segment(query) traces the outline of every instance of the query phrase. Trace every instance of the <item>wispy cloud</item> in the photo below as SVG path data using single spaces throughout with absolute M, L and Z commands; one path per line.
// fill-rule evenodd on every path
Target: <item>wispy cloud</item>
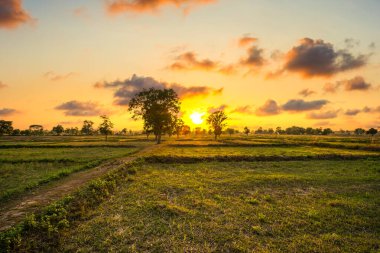
M 337 117 L 338 115 L 339 110 L 335 111 L 329 111 L 315 112 L 311 112 L 307 114 L 307 118 L 310 119 L 316 119 L 320 120 L 327 119 L 332 119 Z
M 78 74 L 77 73 L 71 72 L 70 72 L 66 74 L 58 74 L 52 71 L 50 71 L 48 72 L 44 73 L 44 77 L 50 80 L 51 81 L 58 81 L 65 80 Z
M 0 109 L 0 116 L 10 116 L 16 114 L 18 111 L 14 109 L 8 108 L 2 108 L 4 109 Z
M 304 89 L 302 90 L 298 93 L 298 94 L 304 97 L 306 97 L 310 96 L 314 94 L 316 94 L 316 92 L 312 90 L 308 89 Z
M 188 13 L 192 9 L 197 6 L 209 4 L 217 2 L 216 0 L 108 0 L 106 2 L 107 12 L 112 15 L 131 12 L 138 13 L 151 12 L 155 12 L 159 11 L 162 7 L 167 6 L 173 6 L 181 10 L 184 14 Z
M 64 111 L 65 116 L 98 116 L 104 114 L 110 114 L 110 112 L 102 108 L 101 107 L 98 103 L 92 102 L 82 102 L 74 100 L 72 100 L 64 103 L 55 107 L 56 110 L 59 110 Z
M 0 81 L 0 89 L 8 87 L 9 86 Z

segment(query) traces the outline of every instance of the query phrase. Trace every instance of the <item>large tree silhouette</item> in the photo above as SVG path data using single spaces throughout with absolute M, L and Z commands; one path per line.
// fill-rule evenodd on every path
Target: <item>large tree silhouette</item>
M 145 89 L 134 96 L 129 103 L 129 111 L 133 114 L 132 119 L 142 119 L 144 122 L 144 131 L 151 131 L 155 135 L 157 144 L 161 144 L 161 138 L 163 134 L 168 133 L 173 130 L 173 122 L 177 122 L 177 116 L 180 110 L 180 104 L 177 93 L 172 89 L 157 89 L 151 88 L 147 90 Z
M 223 129 L 227 124 L 224 122 L 228 119 L 227 118 L 226 114 L 222 111 L 217 111 L 209 115 L 207 122 L 210 126 L 214 134 L 215 138 L 216 141 L 218 137 L 219 136 L 222 134 Z

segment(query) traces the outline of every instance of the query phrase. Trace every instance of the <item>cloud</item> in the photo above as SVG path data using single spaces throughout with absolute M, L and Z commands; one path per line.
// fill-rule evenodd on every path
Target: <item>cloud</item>
M 94 85 L 94 87 L 99 88 L 106 88 L 115 89 L 114 98 L 115 96 L 115 104 L 120 105 L 127 105 L 132 97 L 144 89 L 154 88 L 159 89 L 171 88 L 177 93 L 180 98 L 187 98 L 196 96 L 219 95 L 223 92 L 223 88 L 219 89 L 215 89 L 210 87 L 204 86 L 196 86 L 186 87 L 180 84 L 163 82 L 158 81 L 151 77 L 141 77 L 134 75 L 129 79 L 122 81 L 117 80 L 113 82 L 99 82 Z
M 238 43 L 240 47 L 245 47 L 254 43 L 258 41 L 258 39 L 254 37 L 249 36 L 245 36 L 239 39 L 239 43 Z
M 354 78 L 346 80 L 338 81 L 335 83 L 326 83 L 323 88 L 323 90 L 327 93 L 334 93 L 338 91 L 341 86 L 344 86 L 345 91 L 358 91 L 356 90 L 362 91 L 366 91 L 374 87 L 370 84 L 371 83 L 366 82 L 364 78 L 360 76 L 359 76 L 354 77 Z
M 380 113 L 380 106 L 372 108 L 367 106 L 363 108 L 362 111 L 362 112 L 367 113 Z
M 100 108 L 100 107 L 97 103 L 91 102 L 80 102 L 75 100 L 71 100 L 73 101 L 66 102 L 54 108 L 57 110 L 62 110 L 66 116 L 98 116 L 104 114 L 108 114 L 109 112 Z
M 339 50 L 335 50 L 331 43 L 326 43 L 322 40 L 314 40 L 309 38 L 305 38 L 300 40 L 299 44 L 291 49 L 285 56 L 286 60 L 285 64 L 282 70 L 285 71 L 300 73 L 303 77 L 308 78 L 318 76 L 330 77 L 335 74 L 342 72 L 359 68 L 366 65 L 369 57 L 369 55 L 360 54 L 356 56 L 352 55 L 347 49 Z
M 221 105 L 218 107 L 209 107 L 207 110 L 208 113 L 211 114 L 218 111 L 223 111 L 228 108 L 228 105 L 224 104 L 222 105 Z
M 363 111 L 359 109 L 350 109 L 346 111 L 345 114 L 345 115 L 350 116 L 354 116 L 360 113 L 361 112 Z
M 9 116 L 14 114 L 17 113 L 17 110 L 9 108 L 2 108 L 4 109 L 0 109 L 0 116 Z
M 245 58 L 241 59 L 240 64 L 244 66 L 257 68 L 262 66 L 265 64 L 265 60 L 263 56 L 263 54 L 264 50 L 254 45 L 247 49 L 247 54 L 249 55 Z
M 338 116 L 338 112 L 340 111 L 325 111 L 323 112 L 311 112 L 307 114 L 307 118 L 310 119 L 316 119 L 320 120 L 325 119 L 329 119 L 336 118 Z
M 371 88 L 371 84 L 365 81 L 363 77 L 359 76 L 357 76 L 352 79 L 344 81 L 343 83 L 346 91 L 361 90 L 367 90 Z
M 305 111 L 321 109 L 322 107 L 328 103 L 330 102 L 326 100 L 325 100 L 303 101 L 305 100 L 299 99 L 300 100 L 293 99 L 291 100 L 290 100 L 282 106 L 282 109 L 286 111 L 291 111 L 295 112 L 300 111 Z
M 307 97 L 312 95 L 316 93 L 315 91 L 308 89 L 304 89 L 302 90 L 298 93 L 298 94 L 304 97 Z
M 231 111 L 231 113 L 249 114 L 248 115 L 254 114 L 254 111 L 253 111 L 251 106 L 247 105 L 245 106 L 238 107 Z
M 259 107 L 256 111 L 256 115 L 261 116 L 267 116 L 276 115 L 280 113 L 281 112 L 281 108 L 278 105 L 276 101 L 272 100 L 268 99 L 263 106 Z
M 0 89 L 8 87 L 9 86 L 0 81 Z
M 73 15 L 77 17 L 84 18 L 89 18 L 89 16 L 87 8 L 83 6 L 79 7 L 73 10 Z
M 323 89 L 325 92 L 326 93 L 336 93 L 336 92 L 338 89 L 340 85 L 338 84 L 330 83 L 326 83 L 323 88 Z
M 49 71 L 49 72 L 44 73 L 44 77 L 50 80 L 51 81 L 58 81 L 65 80 L 73 76 L 77 75 L 76 73 L 72 72 L 65 74 L 62 75 L 54 73 L 53 71 Z
M 197 54 L 193 52 L 189 51 L 178 55 L 175 57 L 175 61 L 168 67 L 170 70 L 177 71 L 191 71 L 195 70 L 208 71 L 215 71 L 224 74 L 228 75 L 236 73 L 236 69 L 234 65 L 230 64 L 230 65 L 223 66 L 220 62 L 208 59 L 198 59 Z
M 188 13 L 191 9 L 197 6 L 202 5 L 214 3 L 217 1 L 215 0 L 109 0 L 106 4 L 107 12 L 112 15 L 130 12 L 138 13 L 149 12 L 156 12 L 162 7 L 166 5 L 171 5 L 177 8 L 182 10 L 184 13 Z
M 171 69 L 174 70 L 214 70 L 219 64 L 220 63 L 207 59 L 199 60 L 194 52 L 186 52 L 176 57 L 176 61 L 168 67 Z
M 21 0 L 0 0 L 0 28 L 8 29 L 12 29 L 16 28 L 21 25 L 27 23 L 33 23 L 34 21 L 32 17 L 23 9 Z

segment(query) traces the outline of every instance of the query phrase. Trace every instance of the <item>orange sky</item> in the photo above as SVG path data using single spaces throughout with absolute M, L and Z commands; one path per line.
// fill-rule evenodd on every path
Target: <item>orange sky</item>
M 127 111 L 127 103 L 131 96 L 145 87 L 172 88 L 177 91 L 182 100 L 182 111 L 185 122 L 194 126 L 189 117 L 194 111 L 207 114 L 218 109 L 224 109 L 229 117 L 229 126 L 241 129 L 245 126 L 252 128 L 263 127 L 285 127 L 293 125 L 353 129 L 357 127 L 380 127 L 380 83 L 379 78 L 380 60 L 378 53 L 380 34 L 378 30 L 380 2 L 375 0 L 302 1 L 228 0 L 185 0 L 175 4 L 174 0 L 150 1 L 118 1 L 88 0 L 74 1 L 12 0 L 0 5 L 0 30 L 0 119 L 12 120 L 16 128 L 26 128 L 32 124 L 42 124 L 48 129 L 57 124 L 62 124 L 66 127 L 81 126 L 82 120 L 89 119 L 99 123 L 99 114 L 108 114 L 118 130 L 124 128 L 138 130 L 142 128 L 142 123 L 133 121 Z

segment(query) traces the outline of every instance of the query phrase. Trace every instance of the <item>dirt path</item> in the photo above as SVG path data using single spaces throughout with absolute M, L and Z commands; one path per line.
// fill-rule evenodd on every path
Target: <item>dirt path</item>
M 112 169 L 125 163 L 131 162 L 144 155 L 151 152 L 160 146 L 154 145 L 145 147 L 139 151 L 126 157 L 113 160 L 105 163 L 95 168 L 75 173 L 72 174 L 58 181 L 55 181 L 40 187 L 26 194 L 21 197 L 11 201 L 0 207 L 0 232 L 7 229 L 21 221 L 26 215 L 34 212 L 40 208 L 60 199 L 65 196 L 75 191 L 88 182 L 105 174 Z

